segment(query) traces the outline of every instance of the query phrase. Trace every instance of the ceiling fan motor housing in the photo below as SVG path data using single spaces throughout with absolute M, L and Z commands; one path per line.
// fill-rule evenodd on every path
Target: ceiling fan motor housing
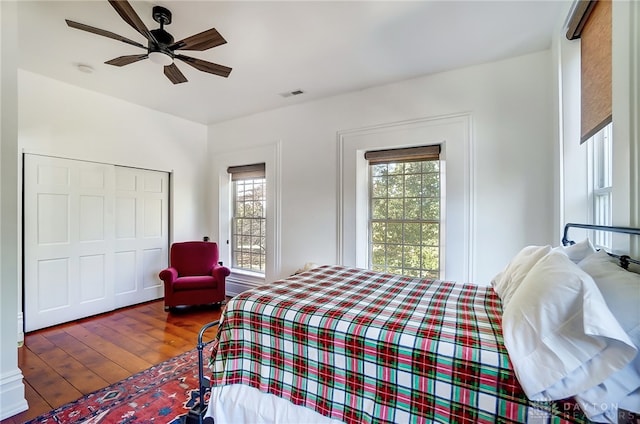
M 162 48 L 172 44 L 174 41 L 174 37 L 169 33 L 163 29 L 154 29 L 150 31 L 158 42 L 158 47 Z M 150 48 L 153 43 L 150 40 Z

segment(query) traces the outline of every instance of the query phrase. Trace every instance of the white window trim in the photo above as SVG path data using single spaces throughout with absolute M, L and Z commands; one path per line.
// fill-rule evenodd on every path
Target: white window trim
M 281 196 L 280 189 L 281 185 L 280 180 L 281 171 L 280 167 L 281 141 L 270 144 L 241 150 L 220 153 L 216 153 L 213 168 L 214 176 L 214 185 L 217 189 L 217 193 L 213 192 L 213 198 L 219 202 L 212 218 L 218 229 L 219 259 L 230 266 L 231 262 L 231 251 L 230 247 L 233 188 L 227 168 L 233 166 L 264 162 L 265 164 L 267 198 L 266 203 L 266 253 L 265 274 L 230 268 L 232 274 L 226 279 L 227 285 L 226 290 L 228 295 L 235 295 L 247 289 L 272 282 L 279 278 L 281 267 L 280 202 Z
M 472 176 L 474 172 L 472 152 L 471 115 L 465 113 L 407 121 L 338 132 L 338 213 L 337 262 L 347 266 L 366 268 L 368 263 L 368 163 L 364 158 L 364 152 L 368 150 L 408 147 L 435 144 L 441 144 L 441 164 L 445 167 L 441 182 L 444 194 L 443 198 L 442 233 L 445 237 L 442 242 L 441 277 L 456 281 L 474 281 L 475 267 L 473 255 L 475 242 L 473 226 L 474 221 Z

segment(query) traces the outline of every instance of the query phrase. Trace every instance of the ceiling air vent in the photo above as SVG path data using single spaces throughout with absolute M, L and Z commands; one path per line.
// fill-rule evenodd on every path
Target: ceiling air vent
M 300 89 L 295 89 L 297 90 L 289 91 L 291 92 L 280 93 L 281 96 L 285 98 L 289 97 L 294 96 L 300 95 L 304 93 L 304 91 Z

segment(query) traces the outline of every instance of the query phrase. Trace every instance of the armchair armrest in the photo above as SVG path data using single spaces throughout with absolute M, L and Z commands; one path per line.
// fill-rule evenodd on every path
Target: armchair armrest
M 211 273 L 213 277 L 215 277 L 217 281 L 222 282 L 226 281 L 225 280 L 226 276 L 229 276 L 231 272 L 229 268 L 216 264 L 212 269 Z
M 165 282 L 166 283 L 170 283 L 174 281 L 178 278 L 178 272 L 175 268 L 171 267 L 170 267 L 163 270 L 159 273 L 159 278 Z

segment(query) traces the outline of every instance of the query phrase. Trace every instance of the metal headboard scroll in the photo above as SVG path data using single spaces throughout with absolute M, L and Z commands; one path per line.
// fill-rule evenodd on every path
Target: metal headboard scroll
M 568 239 L 568 232 L 569 228 L 578 228 L 590 230 L 594 230 L 617 233 L 623 233 L 633 235 L 640 235 L 640 228 L 613 226 L 607 226 L 587 224 L 567 223 L 564 228 L 562 242 L 564 246 L 576 244 L 575 242 Z M 631 258 L 627 255 L 617 255 L 610 252 L 606 252 L 611 256 L 619 259 L 620 264 L 623 268 L 627 269 L 630 263 L 640 265 L 640 261 Z

